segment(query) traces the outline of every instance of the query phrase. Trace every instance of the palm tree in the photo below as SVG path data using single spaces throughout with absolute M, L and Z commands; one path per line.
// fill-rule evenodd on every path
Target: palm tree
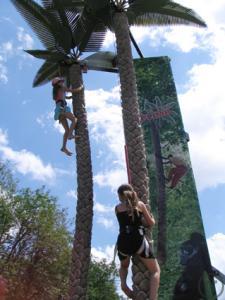
M 103 23 L 109 29 L 115 32 L 117 49 L 117 58 L 121 87 L 122 108 L 125 140 L 127 146 L 129 163 L 131 178 L 131 182 L 137 192 L 139 197 L 144 203 L 148 203 L 149 199 L 148 190 L 148 180 L 143 136 L 141 128 L 139 108 L 138 103 L 137 88 L 132 56 L 130 40 L 130 34 L 129 25 L 170 25 L 174 24 L 195 25 L 202 27 L 206 26 L 205 22 L 192 10 L 178 4 L 170 0 L 84 0 L 84 7 L 78 21 L 81 24 L 85 24 L 85 20 L 89 19 L 95 22 Z M 147 280 L 145 280 L 146 284 L 140 287 L 140 280 L 143 266 L 136 261 L 133 270 L 134 289 L 138 291 L 137 294 L 137 299 L 146 299 L 148 288 Z M 73 7 L 73 0 L 65 0 L 64 4 L 64 8 Z
M 95 42 L 92 42 L 91 32 L 78 35 L 78 39 L 74 36 L 73 31 L 76 25 L 76 17 L 79 10 L 79 2 L 78 6 L 66 11 L 61 10 L 60 8 L 56 11 L 51 10 L 52 0 L 42 0 L 44 8 L 32 0 L 11 0 L 15 6 L 32 28 L 46 48 L 46 50 L 27 50 L 26 52 L 37 58 L 45 59 L 45 61 L 37 73 L 33 83 L 34 87 L 46 83 L 56 76 L 65 76 L 74 88 L 83 82 L 81 68 L 82 64 L 86 63 L 89 69 L 103 70 L 113 72 L 117 72 L 116 68 L 111 64 L 115 59 L 115 54 L 108 52 L 95 53 L 84 60 L 79 60 L 82 51 L 86 50 L 93 51 L 98 50 L 101 45 L 104 38 L 104 32 L 94 33 Z M 93 214 L 93 185 L 92 170 L 90 146 L 85 105 L 84 93 L 82 92 L 73 99 L 73 110 L 79 119 L 77 131 L 80 138 L 76 143 L 77 175 L 77 200 L 76 223 L 74 239 L 70 277 L 70 288 L 69 295 L 70 299 L 86 299 L 87 277 L 90 260 L 91 241 Z

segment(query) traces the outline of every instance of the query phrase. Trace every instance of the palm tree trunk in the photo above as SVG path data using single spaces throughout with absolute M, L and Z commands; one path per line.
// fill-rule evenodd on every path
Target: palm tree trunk
M 151 136 L 154 149 L 155 158 L 156 162 L 156 168 L 157 190 L 157 199 L 158 221 L 158 226 L 157 249 L 157 257 L 160 263 L 163 264 L 166 262 L 166 241 L 167 237 L 166 232 L 166 204 L 165 185 L 165 181 L 163 164 L 162 159 L 161 146 L 160 139 L 159 130 L 154 122 L 151 122 L 150 126 L 151 130 Z
M 148 203 L 149 199 L 148 178 L 147 172 L 145 151 L 144 142 L 140 119 L 140 115 L 138 103 L 136 79 L 135 75 L 129 35 L 129 27 L 127 17 L 124 12 L 118 12 L 114 14 L 114 19 L 113 19 L 116 38 L 118 64 L 121 86 L 122 108 L 124 127 L 124 132 L 128 155 L 131 178 L 131 182 L 139 197 L 144 203 Z M 136 293 L 136 299 L 148 299 L 149 280 L 147 280 L 145 273 L 146 271 L 141 263 L 135 258 L 133 266 L 133 279 L 134 289 Z
M 69 286 L 69 299 L 73 300 L 77 299 L 82 300 L 86 300 L 87 288 L 87 278 L 90 261 L 91 245 L 93 214 L 93 182 L 91 158 L 90 144 L 88 131 L 87 118 L 84 97 L 84 93 L 83 91 L 73 96 L 73 110 L 78 119 L 78 123 L 76 133 L 80 136 L 76 141 L 77 176 L 77 197 L 76 220 L 74 240 L 72 252 L 72 257 Z M 72 87 L 76 88 L 83 82 L 80 67 L 78 64 L 73 64 L 70 69 L 70 76 Z

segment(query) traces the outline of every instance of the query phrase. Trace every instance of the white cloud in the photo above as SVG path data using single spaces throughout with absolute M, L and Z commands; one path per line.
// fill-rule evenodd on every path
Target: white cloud
M 4 83 L 5 85 L 8 81 L 8 77 L 7 75 L 8 71 L 7 68 L 4 64 L 4 59 L 5 61 L 2 51 L 2 46 L 0 46 L 0 55 L 1 53 L 0 58 L 0 82 Z
M 0 145 L 4 145 L 4 146 L 8 144 L 8 142 L 7 133 L 5 132 L 0 128 Z
M 52 126 L 53 123 L 55 125 L 53 125 L 56 130 L 60 132 L 61 130 L 62 125 L 60 125 L 58 121 L 55 121 L 54 123 L 54 112 L 52 111 L 48 111 L 40 115 L 36 118 L 36 122 L 43 128 L 49 126 L 53 127 Z M 62 132 L 63 134 L 63 130 L 62 128 Z M 25 104 L 27 104 L 26 102 Z
M 116 191 L 120 184 L 127 181 L 127 174 L 125 169 L 123 168 L 119 168 L 117 169 L 110 169 L 103 172 L 100 172 L 94 176 L 94 182 L 98 184 L 99 186 L 103 187 L 110 186 L 112 191 Z
M 103 248 L 104 247 L 97 247 L 99 248 L 92 247 L 91 251 L 92 257 L 93 255 L 94 260 L 98 261 L 98 262 L 104 259 L 105 259 L 107 263 L 111 263 L 113 261 L 114 253 L 114 245 L 108 245 Z
M 66 193 L 67 196 L 75 199 L 76 201 L 77 199 L 77 192 L 75 190 L 71 190 Z
M 112 218 L 112 214 L 114 211 L 114 207 L 112 206 L 107 206 L 102 204 L 98 202 L 96 202 L 94 206 L 94 210 L 96 218 L 96 223 L 102 225 L 106 229 L 113 229 L 114 227 L 114 219 Z
M 45 165 L 39 157 L 28 151 L 24 149 L 19 151 L 14 150 L 8 146 L 8 139 L 7 134 L 0 129 L 0 150 L 1 156 L 3 160 L 7 160 L 13 163 L 14 166 L 17 171 L 18 172 L 24 175 L 30 175 L 33 179 L 43 181 L 53 182 L 55 180 L 56 174 L 55 170 L 53 168 L 50 164 Z
M 225 235 L 221 233 L 218 233 L 207 239 L 207 242 L 209 250 L 211 260 L 211 264 L 221 272 L 224 274 L 225 274 L 225 258 L 224 254 L 225 250 Z M 217 292 L 220 292 L 221 288 L 221 283 L 217 281 L 216 288 L 217 286 Z M 220 298 L 217 299 L 224 300 L 225 300 L 225 294 L 224 292 Z
M 23 49 L 29 49 L 29 50 L 33 48 L 34 44 L 34 40 L 33 39 L 29 34 L 25 32 L 24 28 L 20 27 L 18 27 L 17 36 L 18 41 L 21 43 L 18 48 L 18 49 L 22 50 Z
M 225 2 L 224 0 L 216 1 L 212 0 L 208 0 L 207 3 L 203 0 L 194 1 L 190 0 L 179 0 L 180 4 L 188 7 L 193 9 L 197 13 L 205 20 L 209 27 L 214 25 L 218 25 L 219 24 L 224 23 L 225 7 Z
M 214 44 L 214 50 L 210 52 L 214 62 L 207 64 L 195 65 L 189 72 L 189 81 L 186 85 L 186 90 L 183 94 L 179 95 L 181 109 L 185 126 L 190 135 L 190 141 L 189 145 L 196 179 L 198 188 L 201 190 L 208 187 L 215 187 L 219 184 L 225 183 L 225 171 L 224 167 L 225 163 L 225 104 L 224 100 L 225 96 L 223 74 L 224 74 L 225 54 L 225 35 L 219 34 L 213 36 Z
M 15 33 L 16 37 L 6 41 L 3 41 L 0 45 L 0 82 L 7 83 L 8 81 L 7 70 L 6 63 L 7 65 L 9 59 L 16 57 L 22 58 L 18 61 L 18 67 L 21 69 L 24 63 L 28 63 L 27 58 L 33 59 L 32 56 L 26 54 L 23 50 L 24 49 L 32 49 L 34 45 L 34 41 L 32 37 L 21 27 L 17 27 L 17 33 Z
M 4 22 L 5 21 L 9 23 L 13 24 L 13 21 L 8 17 L 1 17 L 0 20 L 0 22 Z
M 3 82 L 5 84 L 8 82 L 7 69 L 4 65 L 0 63 L 0 82 Z
M 114 223 L 112 219 L 107 218 L 103 216 L 99 216 L 97 219 L 97 223 L 102 225 L 107 229 L 113 228 L 114 227 Z
M 6 41 L 8 42 L 3 42 L 1 45 L 1 52 L 4 56 L 8 56 L 12 54 L 13 52 L 13 43 L 10 41 Z
M 114 33 L 110 32 L 112 31 L 107 31 L 107 32 L 106 36 L 104 40 L 103 47 L 106 49 L 110 48 L 114 43 L 115 45 L 115 37 Z
M 114 207 L 110 206 L 106 206 L 98 202 L 96 202 L 94 206 L 94 210 L 98 213 L 110 213 L 110 214 L 114 211 Z
M 54 125 L 53 125 L 56 130 L 57 131 L 61 134 L 65 134 L 63 133 L 65 132 L 63 127 L 58 121 L 54 121 Z M 43 124 L 44 126 L 44 123 Z

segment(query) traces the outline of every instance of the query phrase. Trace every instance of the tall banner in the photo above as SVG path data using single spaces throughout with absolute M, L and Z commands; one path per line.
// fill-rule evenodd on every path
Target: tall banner
M 210 262 L 195 183 L 190 160 L 188 146 L 189 137 L 184 129 L 175 86 L 168 56 L 134 60 L 138 87 L 140 112 L 144 135 L 150 184 L 150 203 L 151 209 L 157 220 L 157 224 L 153 230 L 154 246 L 155 253 L 161 266 L 161 280 L 159 294 L 159 300 L 217 300 Z

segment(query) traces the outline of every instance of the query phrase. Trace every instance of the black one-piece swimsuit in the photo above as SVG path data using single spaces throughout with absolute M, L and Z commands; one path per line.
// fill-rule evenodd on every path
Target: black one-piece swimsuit
M 131 215 L 128 214 L 128 211 L 116 212 L 117 217 L 119 224 L 120 232 L 117 239 L 117 246 L 119 259 L 122 260 L 129 256 L 136 254 L 143 244 L 145 240 L 145 245 L 143 251 L 139 255 L 145 258 L 155 258 L 144 236 L 144 230 L 141 219 L 143 215 L 141 211 L 134 210 L 134 221 Z
M 142 225 L 141 220 L 142 214 L 141 212 L 137 212 L 137 210 L 134 210 L 134 220 L 132 220 L 132 216 L 128 214 L 128 211 L 118 212 L 116 213 L 119 224 L 120 230 L 120 232 L 118 236 L 117 243 L 118 251 L 129 256 L 134 254 L 138 251 L 142 244 L 144 236 L 143 233 L 141 234 L 140 228 Z

